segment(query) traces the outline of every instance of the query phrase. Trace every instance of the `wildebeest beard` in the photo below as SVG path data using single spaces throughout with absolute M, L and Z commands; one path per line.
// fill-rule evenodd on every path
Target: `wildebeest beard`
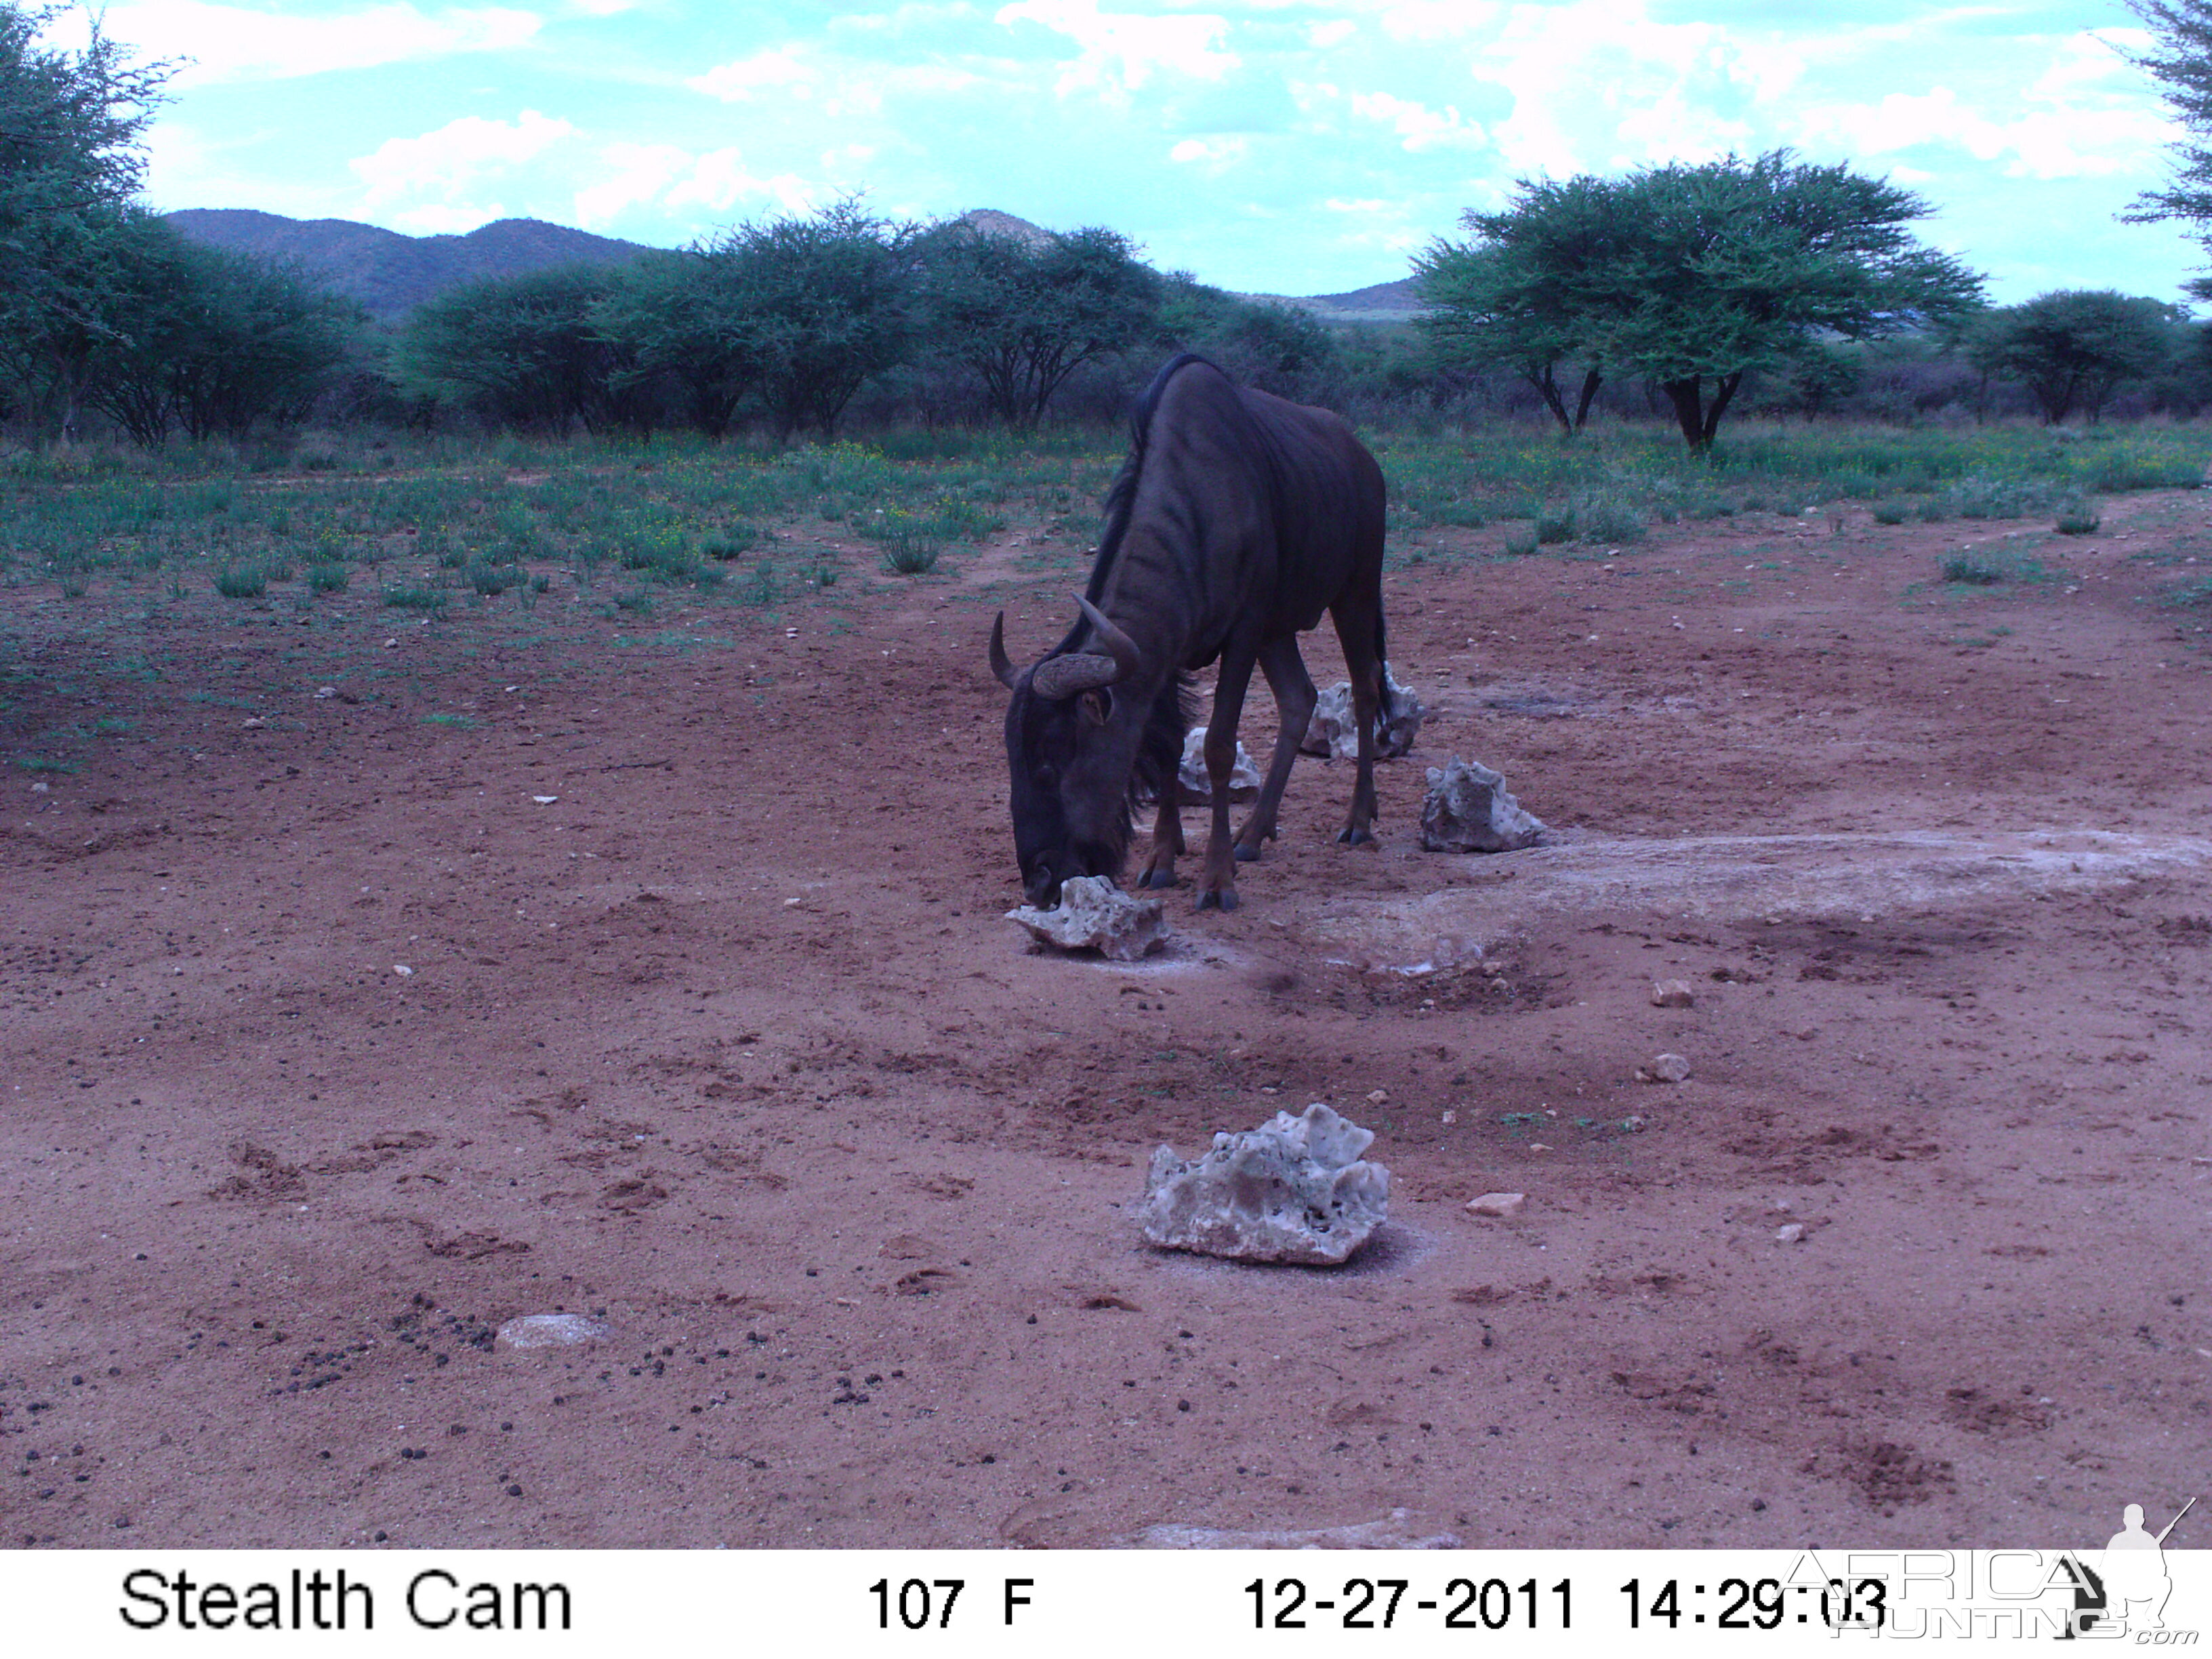
M 1024 858 L 1023 872 L 1028 902 L 1042 907 L 1058 902 L 1060 883 L 1073 876 L 1103 875 L 1119 881 L 1126 861 L 1139 807 L 1176 788 L 1186 732 L 1194 716 L 1198 691 L 1192 676 L 1181 672 L 1171 674 L 1155 697 L 1146 720 L 1126 787 L 1097 839 L 1073 836 L 1061 811 L 1057 782 L 1041 788 L 1032 776 L 1014 803 L 1018 840 L 1027 842 L 1036 858 Z M 1025 686 L 1010 713 L 1010 734 L 1022 732 L 1022 750 L 1033 766 L 1054 746 L 1045 740 L 1040 720 L 1065 721 L 1064 732 L 1079 744 L 1089 732 L 1073 708 L 1038 697 Z

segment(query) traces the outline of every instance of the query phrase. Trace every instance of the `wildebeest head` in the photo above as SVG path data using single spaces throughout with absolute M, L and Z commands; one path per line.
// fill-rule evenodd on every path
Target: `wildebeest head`
M 1028 902 L 1042 908 L 1057 903 L 1062 881 L 1079 876 L 1119 876 L 1131 832 L 1130 783 L 1149 710 L 1131 683 L 1139 672 L 1140 653 L 1133 641 L 1085 597 L 1078 602 L 1102 652 L 1062 649 L 1026 671 L 1017 671 L 1005 652 L 1002 612 L 994 626 L 989 649 L 993 672 L 1012 692 L 1006 723 L 1012 821 L 1018 860 Z

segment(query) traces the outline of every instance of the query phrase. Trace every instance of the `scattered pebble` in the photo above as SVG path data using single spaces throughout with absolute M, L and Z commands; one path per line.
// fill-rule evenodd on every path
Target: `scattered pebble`
M 394 964 L 393 972 L 397 975 L 403 977 L 411 977 L 415 970 L 410 966 L 406 964 Z
M 1662 1053 L 1646 1065 L 1637 1069 L 1636 1076 L 1638 1081 L 1656 1084 L 1680 1084 L 1691 1076 L 1691 1067 L 1685 1057 L 1669 1053 Z
M 1686 981 L 1676 979 L 1654 982 L 1650 995 L 1651 1005 L 1656 1007 L 1687 1009 L 1694 1006 L 1694 994 L 1692 988 Z
M 325 685 L 318 689 L 313 695 L 316 700 L 326 700 L 335 697 L 337 694 L 336 686 Z
M 555 804 L 560 798 L 555 795 L 533 795 L 532 799 L 538 804 L 544 805 Z
M 252 730 L 265 728 L 267 722 L 264 718 L 258 716 L 247 718 L 242 724 L 243 729 Z
M 1519 1215 L 1525 1206 L 1526 1195 L 1517 1192 L 1489 1192 L 1478 1196 L 1464 1206 L 1468 1212 L 1477 1216 L 1495 1218 L 1511 1218 Z
M 1808 1230 L 1804 1224 L 1798 1222 L 1792 1222 L 1784 1225 L 1778 1230 L 1775 1235 L 1776 1241 L 1780 1243 L 1791 1244 L 1800 1243 L 1807 1238 Z
M 1379 1104 L 1387 1103 L 1389 1097 L 1387 1091 L 1379 1088 L 1370 1092 L 1365 1098 L 1371 1103 Z

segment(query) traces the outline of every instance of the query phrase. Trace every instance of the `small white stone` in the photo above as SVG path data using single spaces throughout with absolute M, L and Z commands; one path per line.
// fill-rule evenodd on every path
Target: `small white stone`
M 1691 1067 L 1685 1057 L 1669 1053 L 1662 1053 L 1636 1072 L 1638 1080 L 1656 1084 L 1678 1084 L 1687 1079 L 1691 1074 Z
M 1656 1007 L 1687 1009 L 1694 1006 L 1694 992 L 1687 981 L 1677 979 L 1656 981 L 1653 984 L 1650 995 L 1651 1005 Z
M 313 695 L 315 700 L 326 700 L 337 696 L 337 687 L 330 685 L 325 685 L 318 689 Z
M 1464 1206 L 1468 1212 L 1477 1216 L 1495 1218 L 1510 1218 L 1519 1216 L 1525 1205 L 1526 1194 L 1516 1192 L 1491 1192 L 1479 1195 Z
M 533 795 L 532 799 L 538 804 L 544 805 L 555 804 L 560 798 L 555 795 Z
M 397 975 L 402 977 L 411 977 L 415 971 L 411 966 L 405 964 L 395 964 L 392 970 Z
M 1778 1243 L 1794 1244 L 1803 1242 L 1808 1231 L 1803 1223 L 1791 1222 L 1779 1228 L 1774 1236 Z
M 497 1343 L 514 1350 L 602 1342 L 611 1334 L 610 1328 L 603 1322 L 581 1315 L 563 1313 L 521 1316 L 506 1322 L 496 1332 Z
M 1389 1097 L 1387 1091 L 1378 1088 L 1370 1092 L 1366 1097 L 1370 1103 L 1377 1104 L 1386 1103 Z

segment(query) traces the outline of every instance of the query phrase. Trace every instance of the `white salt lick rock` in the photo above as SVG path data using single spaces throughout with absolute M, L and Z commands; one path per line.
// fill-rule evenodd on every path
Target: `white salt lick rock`
M 1387 1218 L 1389 1170 L 1361 1158 L 1375 1135 L 1319 1103 L 1296 1117 L 1285 1111 L 1252 1131 L 1217 1133 L 1211 1151 L 1187 1163 L 1164 1145 L 1153 1154 L 1139 1219 L 1145 1238 L 1153 1245 L 1238 1260 L 1336 1266 L 1349 1258 Z
M 1042 942 L 1068 951 L 1096 949 L 1110 960 L 1135 961 L 1159 946 L 1167 936 L 1163 902 L 1158 899 L 1140 899 L 1122 892 L 1110 878 L 1101 877 L 1073 878 L 1062 883 L 1060 903 L 1050 910 L 1024 905 L 1005 914 Z
M 1503 775 L 1477 762 L 1464 762 L 1455 757 L 1443 768 L 1427 769 L 1428 789 L 1422 812 L 1422 845 L 1427 850 L 1454 853 L 1517 851 L 1534 845 L 1547 829 L 1543 823 L 1525 811 L 1504 787 Z

